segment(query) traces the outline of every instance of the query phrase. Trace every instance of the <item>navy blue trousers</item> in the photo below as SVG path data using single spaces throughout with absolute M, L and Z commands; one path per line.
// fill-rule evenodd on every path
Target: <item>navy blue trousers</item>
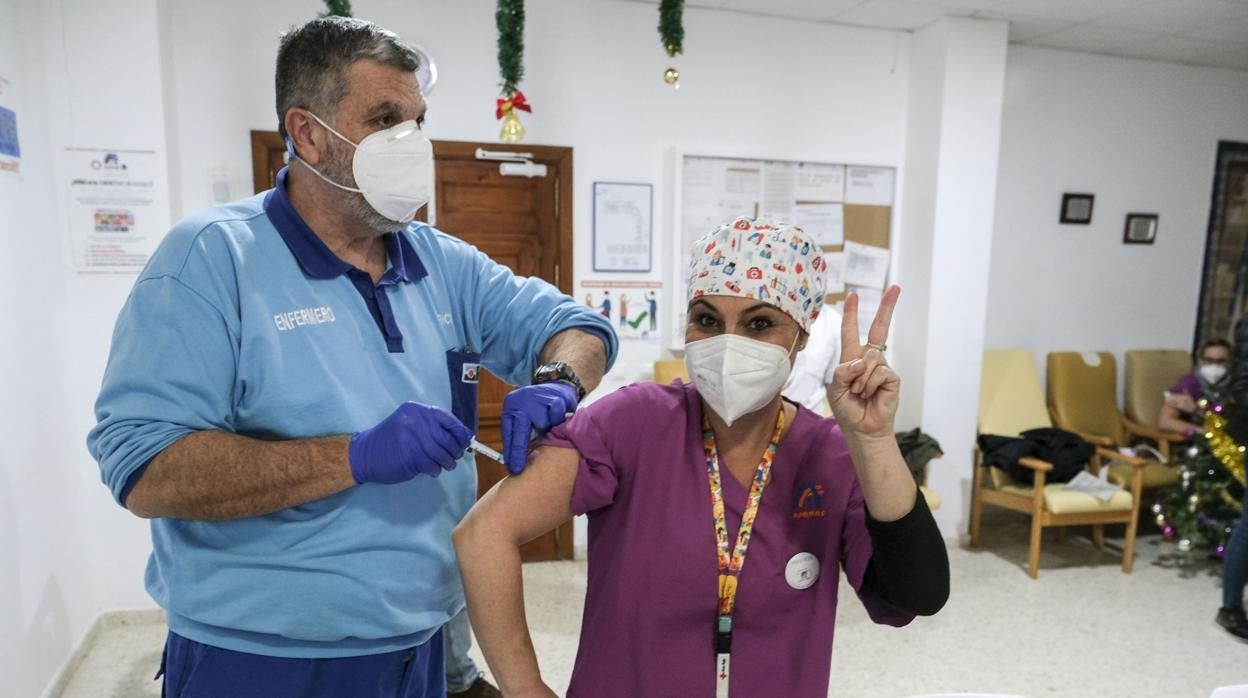
M 161 670 L 157 677 L 164 677 L 163 698 L 322 698 L 444 698 L 446 694 L 442 629 L 430 639 L 417 647 L 382 654 L 326 659 L 298 659 L 266 656 L 228 650 L 193 641 L 172 632 L 168 634 Z

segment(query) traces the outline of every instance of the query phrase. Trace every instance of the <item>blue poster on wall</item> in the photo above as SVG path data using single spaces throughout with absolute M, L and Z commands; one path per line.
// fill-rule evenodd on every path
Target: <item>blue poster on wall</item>
M 20 147 L 17 130 L 16 114 L 13 110 L 0 106 L 0 154 L 16 158 L 20 158 Z

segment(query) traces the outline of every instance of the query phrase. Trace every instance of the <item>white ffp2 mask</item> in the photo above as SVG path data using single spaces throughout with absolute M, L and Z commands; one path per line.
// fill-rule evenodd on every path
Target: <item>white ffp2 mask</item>
M 413 220 L 418 210 L 430 200 L 434 165 L 432 145 L 415 120 L 405 121 L 393 127 L 370 134 L 357 144 L 338 132 L 313 113 L 307 112 L 334 135 L 355 147 L 352 163 L 353 174 L 358 188 L 352 188 L 333 181 L 301 159 L 304 165 L 326 182 L 343 190 L 360 193 L 376 212 L 387 219 L 405 224 Z
M 1227 367 L 1217 364 L 1206 364 L 1199 366 L 1198 370 L 1200 374 L 1206 382 L 1212 385 L 1217 383 L 1227 374 Z
M 715 412 L 729 425 L 742 416 L 760 410 L 781 391 L 791 372 L 790 353 L 780 346 L 732 334 L 724 334 L 712 338 L 695 341 L 686 345 L 684 359 L 687 370 L 700 395 Z

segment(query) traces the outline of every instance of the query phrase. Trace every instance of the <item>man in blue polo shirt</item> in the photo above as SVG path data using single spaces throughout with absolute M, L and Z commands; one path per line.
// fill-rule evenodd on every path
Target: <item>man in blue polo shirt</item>
M 163 664 L 166 696 L 444 696 L 442 628 L 464 605 L 450 532 L 476 498 L 473 458 L 465 453 L 475 426 L 477 365 L 523 387 L 507 396 L 503 413 L 504 448 L 509 471 L 522 469 L 530 436 L 562 421 L 613 361 L 617 342 L 608 322 L 540 280 L 519 277 L 464 242 L 412 220 L 432 182 L 432 147 L 419 128 L 426 106 L 416 79 L 417 56 L 393 34 L 361 20 L 322 18 L 292 29 L 281 41 L 276 70 L 277 114 L 293 156 L 273 190 L 243 201 L 203 211 L 175 225 L 150 260 L 120 314 L 88 444 L 115 499 L 141 517 L 150 518 L 154 549 L 146 573 L 147 589 L 166 612 L 170 629 Z

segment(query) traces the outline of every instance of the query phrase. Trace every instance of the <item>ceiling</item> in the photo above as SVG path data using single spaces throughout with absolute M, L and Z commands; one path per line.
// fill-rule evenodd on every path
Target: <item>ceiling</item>
M 1203 66 L 1248 70 L 1248 0 L 687 0 L 686 6 L 885 29 L 914 31 L 947 16 L 995 19 L 1009 21 L 1010 43 Z M 657 0 L 631 0 L 656 4 Z

